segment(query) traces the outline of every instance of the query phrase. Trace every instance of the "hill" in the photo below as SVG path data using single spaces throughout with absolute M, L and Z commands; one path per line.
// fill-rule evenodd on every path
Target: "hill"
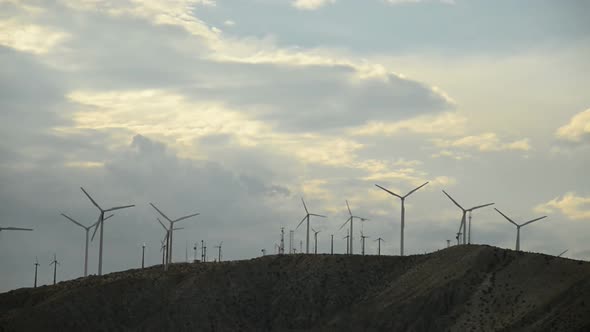
M 431 254 L 404 257 L 386 256 L 302 255 L 268 256 L 245 261 L 215 263 L 173 264 L 166 274 L 159 266 L 77 279 L 35 289 L 20 289 L 0 294 L 0 331 L 115 331 L 130 330 L 153 331 L 368 331 L 590 331 L 590 263 L 537 254 L 518 252 L 486 246 L 454 246 Z

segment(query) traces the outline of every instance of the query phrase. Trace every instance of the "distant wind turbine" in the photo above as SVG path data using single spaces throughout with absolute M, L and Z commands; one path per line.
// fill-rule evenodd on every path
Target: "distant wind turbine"
M 85 226 L 79 222 L 70 217 L 63 213 L 61 215 L 75 224 L 81 227 L 85 230 L 85 251 L 84 272 L 84 276 L 85 278 L 88 274 L 88 260 L 89 240 L 89 233 L 90 229 L 94 227 L 98 224 L 99 220 L 89 226 Z M 105 220 L 105 221 L 114 216 L 112 214 L 103 219 Z
M 400 245 L 400 256 L 404 256 L 404 240 L 405 218 L 405 199 L 415 192 L 423 187 L 429 183 L 430 182 L 427 182 L 414 189 L 409 192 L 404 196 L 399 195 L 383 187 L 376 184 L 374 185 L 376 186 L 388 193 L 394 196 L 399 198 L 401 201 L 401 227 L 400 238 L 401 236 Z
M 362 255 L 365 255 L 365 239 L 368 238 L 369 238 L 369 236 L 365 236 L 361 231 L 361 237 L 362 251 Z
M 141 266 L 143 270 L 145 267 L 145 250 L 146 246 L 144 242 L 142 245 L 142 257 Z
M 334 253 L 333 248 L 334 240 L 334 236 L 335 235 L 331 234 L 331 255 L 335 254 Z
M 520 251 L 520 228 L 527 225 L 539 220 L 546 218 L 547 216 L 540 217 L 526 222 L 520 225 L 515 222 L 499 210 L 495 208 L 495 210 L 499 213 L 511 223 L 515 225 L 517 228 L 516 248 L 516 251 Z
M 384 240 L 380 237 L 374 241 L 378 242 L 378 254 L 380 257 L 381 251 L 381 242 L 384 242 Z
M 315 231 L 312 227 L 312 230 L 314 234 L 314 254 L 317 254 L 317 235 L 322 231 Z
M 306 241 L 306 253 L 309 254 L 309 238 L 310 232 L 309 234 L 310 228 L 310 216 L 314 216 L 324 218 L 326 218 L 326 216 L 322 215 L 309 213 L 309 212 L 303 199 L 304 198 L 301 198 L 306 214 L 304 218 L 301 221 L 296 228 L 297 230 L 301 224 L 306 220 L 307 220 Z
M 152 203 L 149 203 L 159 214 L 167 220 L 169 221 L 170 225 L 169 230 L 169 234 L 167 263 L 172 263 L 173 255 L 172 256 L 173 248 L 173 238 L 174 224 L 177 222 L 199 215 L 199 213 L 196 213 L 178 218 L 173 220 L 171 219 L 160 210 Z
M 348 234 L 349 238 L 348 237 L 349 245 L 346 246 L 349 248 L 347 253 L 349 254 L 353 254 L 354 253 L 353 248 L 353 238 L 354 240 L 353 233 L 353 228 L 354 220 L 355 218 L 361 220 L 361 222 L 367 220 L 369 220 L 368 219 L 356 216 L 353 215 L 350 208 L 348 201 L 346 199 L 346 203 L 349 214 L 349 218 L 347 220 L 339 229 L 339 230 L 343 228 L 347 223 L 350 223 L 350 229 Z
M 222 247 L 223 241 L 222 241 L 219 243 L 220 244 L 214 247 L 218 249 L 218 262 L 221 262 L 222 256 Z
M 99 254 L 98 269 L 98 276 L 102 275 L 103 255 L 103 244 L 104 222 L 105 218 L 104 217 L 105 213 L 121 209 L 124 209 L 133 207 L 136 205 L 128 205 L 110 208 L 108 209 L 102 209 L 90 195 L 86 192 L 84 188 L 80 187 L 80 188 L 93 204 L 98 208 L 100 212 L 98 221 L 95 225 L 95 229 L 92 238 L 94 238 L 94 235 L 100 226 Z
M 452 198 L 447 192 L 443 190 L 443 192 L 455 205 L 461 209 L 462 213 L 461 223 L 460 225 L 459 232 L 463 234 L 463 239 L 462 244 L 467 244 L 465 243 L 471 244 L 471 216 L 469 222 L 469 228 L 467 228 L 466 221 L 466 215 L 468 211 L 471 214 L 472 211 L 485 207 L 489 206 L 494 205 L 494 203 L 490 203 L 477 206 L 467 209 L 465 209 Z M 467 239 L 467 234 L 469 236 Z
M 57 265 L 60 265 L 56 258 L 56 254 L 54 254 L 54 257 L 51 263 L 50 262 L 50 266 L 53 265 L 54 265 L 53 281 L 53 285 L 57 284 L 56 283 L 56 273 Z

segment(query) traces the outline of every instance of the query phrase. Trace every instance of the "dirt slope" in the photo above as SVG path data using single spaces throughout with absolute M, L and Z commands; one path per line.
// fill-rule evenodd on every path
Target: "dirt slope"
M 378 256 L 308 255 L 270 256 L 246 261 L 198 264 L 175 264 L 166 274 L 159 267 L 115 273 L 100 277 L 92 276 L 34 289 L 22 289 L 0 294 L 0 331 L 118 331 L 129 330 L 162 331 L 299 331 L 303 330 L 328 331 L 590 331 L 590 263 L 537 254 L 522 253 L 485 246 L 457 246 L 431 254 L 405 257 Z

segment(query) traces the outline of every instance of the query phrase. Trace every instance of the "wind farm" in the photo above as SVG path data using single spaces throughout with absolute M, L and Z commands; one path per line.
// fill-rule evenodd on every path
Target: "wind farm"
M 0 332 L 19 331 L 503 331 L 590 331 L 590 148 L 589 1 L 534 1 L 379 0 L 367 1 L 326 0 L 240 1 L 202 0 L 74 1 L 0 0 L 0 295 Z

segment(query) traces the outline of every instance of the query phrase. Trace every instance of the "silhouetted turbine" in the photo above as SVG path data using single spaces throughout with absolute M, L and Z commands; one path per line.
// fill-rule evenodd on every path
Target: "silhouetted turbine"
M 494 209 L 499 213 L 511 223 L 515 225 L 517 228 L 516 248 L 516 251 L 520 251 L 520 228 L 527 225 L 539 220 L 546 218 L 547 216 L 540 217 L 526 222 L 522 224 L 518 224 L 508 217 L 506 215 L 496 208 Z
M 467 212 L 471 212 L 477 209 L 478 209 L 492 205 L 494 205 L 494 203 L 490 203 L 473 207 L 468 209 L 465 209 L 452 198 L 446 191 L 442 190 L 445 195 L 458 207 L 462 210 L 462 215 L 460 227 L 458 233 L 462 233 L 463 235 L 463 244 L 467 243 L 471 243 L 470 239 L 471 237 L 471 217 L 470 220 L 469 228 L 467 231 L 466 222 L 466 216 Z M 467 239 L 467 234 L 469 234 L 469 239 Z
M 383 187 L 376 184 L 374 185 L 394 196 L 399 198 L 401 201 L 401 231 L 400 238 L 401 236 L 400 245 L 400 256 L 404 256 L 404 239 L 405 217 L 405 199 L 409 196 L 429 183 L 430 182 L 427 182 L 414 189 L 409 192 L 404 196 L 399 195 Z
M 303 222 L 303 221 L 307 220 L 306 240 L 306 253 L 309 254 L 309 238 L 310 232 L 309 234 L 310 228 L 310 216 L 314 216 L 324 218 L 326 218 L 326 216 L 322 215 L 309 213 L 309 212 L 303 199 L 304 198 L 301 198 L 304 208 L 306 212 L 306 215 L 301 221 L 296 228 L 297 230 L 299 227 Z

